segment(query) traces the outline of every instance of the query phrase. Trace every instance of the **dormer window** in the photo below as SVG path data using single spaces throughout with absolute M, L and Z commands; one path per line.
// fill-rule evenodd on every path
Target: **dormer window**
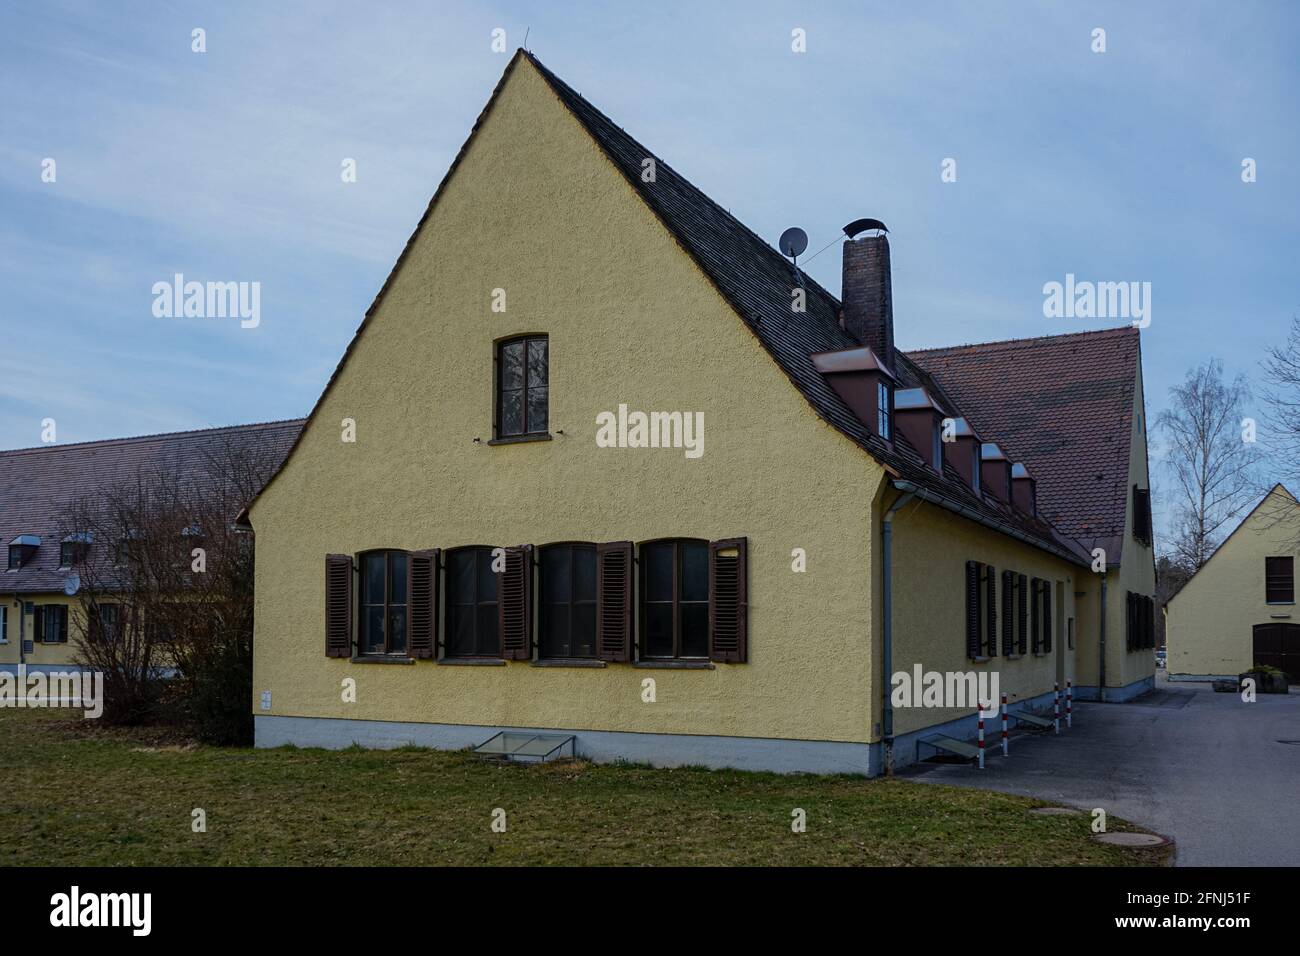
M 917 453 L 920 458 L 935 471 L 942 474 L 944 462 L 943 425 L 944 413 L 939 405 L 923 386 L 904 389 L 898 389 L 892 392 L 892 423 L 898 433 Z
M 88 553 L 92 538 L 91 533 L 75 533 L 64 537 L 60 543 L 60 568 L 69 568 L 83 563 Z
M 842 350 L 812 354 L 810 358 L 815 368 L 859 421 L 863 423 L 871 433 L 885 441 L 892 441 L 893 387 L 896 380 L 892 372 L 868 346 L 860 346 Z
M 39 536 L 28 534 L 21 534 L 14 538 L 9 545 L 8 558 L 8 570 L 18 570 L 30 563 L 34 558 L 39 548 L 41 541 Z
M 978 445 L 982 473 L 982 486 L 990 495 L 1003 502 L 1010 503 L 1012 499 L 1011 474 L 1011 464 L 996 442 L 984 442 Z

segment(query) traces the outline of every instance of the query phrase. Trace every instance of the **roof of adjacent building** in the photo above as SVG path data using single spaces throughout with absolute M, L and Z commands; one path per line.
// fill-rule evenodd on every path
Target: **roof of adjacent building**
M 0 542 L 7 556 L 8 545 L 19 535 L 39 535 L 40 546 L 32 562 L 15 571 L 6 571 L 0 563 L 0 593 L 61 592 L 67 572 L 59 570 L 60 546 L 68 509 L 87 499 L 93 499 L 98 489 L 160 470 L 184 478 L 210 475 L 210 460 L 232 443 L 241 448 L 256 447 L 278 466 L 305 423 L 300 419 L 106 440 L 52 445 L 0 452 Z
M 1089 547 L 1104 547 L 1108 564 L 1120 564 L 1130 486 L 1130 443 L 1140 351 L 1140 332 L 1129 325 L 1123 328 L 914 351 L 907 356 L 936 380 L 983 438 L 996 441 L 1011 460 L 1024 463 L 1035 480 L 1039 512 L 1061 531 Z
M 821 418 L 852 439 L 898 477 L 982 518 L 1002 524 L 1044 548 L 1077 563 L 1087 557 L 1080 544 L 1048 523 L 974 491 L 950 465 L 941 476 L 926 466 L 923 456 L 899 434 L 891 445 L 877 437 L 845 404 L 814 365 L 813 355 L 862 345 L 840 326 L 841 301 L 807 276 L 795 276 L 789 260 L 613 122 L 526 51 L 521 51 L 683 248 L 733 308 Z M 900 351 L 894 362 L 899 388 L 926 387 L 947 397 L 955 414 L 965 414 L 965 408 L 951 389 L 945 391 L 922 366 Z M 973 423 L 983 438 L 1000 441 L 1005 449 L 1018 446 L 991 421 L 984 431 L 976 418 Z M 791 286 L 796 280 L 806 288 L 806 314 L 790 314 Z M 654 182 L 642 180 L 643 160 L 655 158 Z M 1118 419 L 1099 430 L 1097 420 L 1087 424 L 1087 431 L 1102 431 L 1111 438 Z M 1032 457 L 1027 462 L 1037 478 Z M 1128 430 L 1122 432 L 1126 450 Z

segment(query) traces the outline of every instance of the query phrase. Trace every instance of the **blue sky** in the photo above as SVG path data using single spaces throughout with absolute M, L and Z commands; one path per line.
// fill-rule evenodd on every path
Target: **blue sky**
M 1284 3 L 979 3 L 674 4 L 39 3 L 0 9 L 0 448 L 40 444 L 42 419 L 55 418 L 60 442 L 301 416 L 309 410 L 508 61 L 489 47 L 493 28 L 505 28 L 510 52 L 523 41 L 555 72 L 773 244 L 785 226 L 802 225 L 818 251 L 859 215 L 882 218 L 891 228 L 897 341 L 905 349 L 1106 327 L 1118 321 L 1044 318 L 1042 285 L 1072 272 L 1080 279 L 1150 281 L 1153 323 L 1143 334 L 1150 416 L 1186 369 L 1212 356 L 1257 379 L 1264 348 L 1281 340 L 1300 303 L 1298 6 Z M 178 271 L 193 279 L 260 281 L 262 324 L 249 330 L 230 320 L 154 318 L 152 285 Z M 838 293 L 840 257 L 834 246 L 807 265 L 814 278 Z M 358 160 L 358 182 L 340 182 L 342 158 Z M 1258 182 L 1241 182 L 1242 158 L 1257 160 Z M 940 182 L 940 162 L 957 159 L 957 182 Z M 207 53 L 191 53 L 192 28 L 206 30 Z M 806 30 L 807 53 L 791 52 L 792 29 Z M 1093 28 L 1106 29 L 1107 52 L 1091 52 Z M 56 159 L 57 182 L 41 182 L 43 158 Z

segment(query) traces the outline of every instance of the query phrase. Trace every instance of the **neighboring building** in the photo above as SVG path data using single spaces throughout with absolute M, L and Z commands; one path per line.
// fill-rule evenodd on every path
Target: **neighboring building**
M 1075 681 L 1080 695 L 1122 700 L 1152 685 L 1153 651 L 1125 651 L 1123 592 L 1153 593 L 1138 331 L 1132 328 L 908 355 L 894 348 L 889 242 L 864 220 L 845 228 L 843 302 L 792 268 L 789 262 L 523 51 L 516 54 L 325 389 L 287 460 L 248 512 L 257 544 L 254 691 L 257 744 L 473 746 L 505 728 L 575 734 L 577 753 L 596 759 L 873 774 L 917 758 L 918 744 L 938 731 L 973 736 L 974 705 L 919 709 L 891 705 L 888 674 L 923 671 L 997 673 L 1016 708 L 1049 708 L 1054 682 Z M 1093 546 L 1106 548 L 1107 573 L 1093 573 Z
M 1292 682 L 1300 682 L 1300 618 L 1296 611 L 1295 566 L 1300 547 L 1300 505 L 1287 489 L 1278 483 L 1166 605 L 1167 664 L 1170 680 L 1204 680 L 1234 678 L 1257 664 L 1271 665 L 1285 671 Z
M 180 476 L 198 473 L 209 465 L 209 457 L 232 444 L 250 449 L 256 443 L 274 464 L 280 462 L 304 423 L 300 420 L 79 443 L 58 444 L 0 452 L 0 540 L 5 546 L 5 566 L 0 572 L 0 671 L 15 672 L 21 663 L 30 671 L 65 669 L 77 663 L 79 634 L 84 634 L 78 591 L 85 562 L 118 546 L 119 542 L 95 542 L 92 535 L 67 530 L 69 510 L 112 484 L 132 481 L 156 468 Z

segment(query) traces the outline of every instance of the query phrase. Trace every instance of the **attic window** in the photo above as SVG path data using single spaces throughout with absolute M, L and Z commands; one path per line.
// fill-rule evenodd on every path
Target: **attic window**
M 548 338 L 544 336 L 530 336 L 504 341 L 497 346 L 497 381 L 495 438 L 499 440 L 548 434 L 549 374 Z
M 21 534 L 14 538 L 9 545 L 8 560 L 8 570 L 17 570 L 28 564 L 35 556 L 39 548 L 41 541 L 39 536 L 28 534 Z
M 1152 521 L 1150 491 L 1134 485 L 1132 489 L 1133 501 L 1133 535 L 1136 540 L 1149 546 L 1152 544 Z
M 70 568 L 85 561 L 90 545 L 93 540 L 93 535 L 87 531 L 69 534 L 60 541 L 60 560 L 59 564 L 61 568 Z

